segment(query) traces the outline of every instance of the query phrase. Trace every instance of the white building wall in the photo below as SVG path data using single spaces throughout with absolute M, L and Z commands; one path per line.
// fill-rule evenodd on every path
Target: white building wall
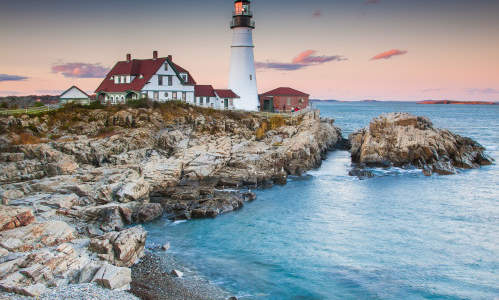
M 165 64 L 168 64 L 166 61 L 160 68 L 155 75 L 153 75 L 147 84 L 143 87 L 142 92 L 147 94 L 149 98 L 155 100 L 154 96 L 154 92 L 158 92 L 158 101 L 164 101 L 173 100 L 173 92 L 177 92 L 177 100 L 182 100 L 182 92 L 186 92 L 186 102 L 194 103 L 194 86 L 190 85 L 183 85 L 180 80 L 176 75 L 171 66 L 169 65 L 167 70 L 165 70 Z M 172 76 L 172 84 L 170 87 L 168 84 L 168 77 L 163 77 L 163 85 L 159 85 L 158 77 L 161 75 L 165 75 Z
M 229 83 L 229 88 L 240 96 L 235 106 L 236 109 L 251 111 L 257 111 L 259 108 L 259 104 L 257 88 L 256 75 L 254 63 L 254 50 L 252 35 L 252 28 L 237 27 L 233 29 L 233 38 L 231 54 L 231 61 Z
M 76 88 L 72 87 L 74 88 L 72 88 L 59 97 L 61 100 L 66 99 L 88 99 L 88 97 L 87 95 Z

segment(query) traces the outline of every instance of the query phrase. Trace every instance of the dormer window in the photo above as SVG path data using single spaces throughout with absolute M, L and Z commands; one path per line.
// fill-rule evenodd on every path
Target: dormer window
M 184 82 L 187 82 L 187 74 L 181 74 L 181 77 Z
M 168 71 L 168 64 L 169 66 L 168 62 L 165 62 L 165 65 L 164 70 L 167 71 Z
M 139 76 L 140 79 L 143 79 L 144 77 L 141 73 Z

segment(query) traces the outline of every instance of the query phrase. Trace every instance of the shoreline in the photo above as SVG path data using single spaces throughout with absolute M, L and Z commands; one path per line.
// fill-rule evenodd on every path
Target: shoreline
M 229 292 L 214 284 L 194 270 L 190 269 L 184 265 L 178 262 L 175 256 L 165 251 L 161 254 L 160 250 L 147 249 L 143 258 L 136 264 L 132 268 L 132 280 L 130 293 L 142 299 L 175 300 L 226 300 L 233 296 Z M 176 278 L 170 274 L 172 270 L 177 270 L 183 273 L 182 278 Z
M 178 220 L 208 218 L 239 209 L 248 201 L 252 201 L 256 195 L 245 191 L 245 187 L 266 187 L 276 184 L 285 184 L 288 176 L 301 174 L 320 165 L 327 152 L 334 149 L 343 138 L 333 120 L 321 119 L 318 111 L 311 111 L 298 116 L 270 116 L 254 113 L 220 112 L 173 103 L 165 103 L 142 108 L 116 107 L 100 109 L 73 107 L 42 115 L 0 118 L 0 140 L 5 141 L 0 147 L 0 198 L 2 202 L 0 232 L 0 290 L 37 297 L 68 286 L 76 289 L 84 283 L 99 290 L 96 284 L 111 290 L 130 290 L 130 283 L 134 291 L 145 299 L 155 299 L 166 294 L 176 294 L 175 299 L 228 299 L 230 295 L 190 271 L 167 255 L 162 260 L 149 251 L 143 256 L 148 234 L 141 225 L 162 217 Z M 178 280 L 169 276 L 169 267 L 184 270 L 187 280 Z M 150 281 L 156 282 L 153 298 L 143 292 Z M 165 293 L 164 287 L 173 293 Z

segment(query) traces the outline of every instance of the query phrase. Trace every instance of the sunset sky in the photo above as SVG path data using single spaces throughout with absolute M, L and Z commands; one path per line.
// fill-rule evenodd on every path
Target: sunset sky
M 391 100 L 447 99 L 466 100 L 488 100 L 499 101 L 499 0 L 310 0 L 306 1 L 254 0 L 252 4 L 256 23 L 254 34 L 258 87 L 261 92 L 280 86 L 289 86 L 311 94 L 311 98 L 350 100 L 372 99 Z M 73 84 L 92 94 L 107 71 L 117 60 L 124 60 L 126 53 L 131 53 L 133 58 L 150 58 L 153 50 L 158 50 L 161 56 L 172 55 L 175 62 L 189 70 L 199 84 L 210 84 L 222 89 L 228 85 L 231 37 L 230 24 L 233 0 L 147 0 L 137 1 L 125 0 L 87 1 L 65 0 L 24 0 L 20 1 L 2 1 L 0 12 L 0 95 L 59 94 Z

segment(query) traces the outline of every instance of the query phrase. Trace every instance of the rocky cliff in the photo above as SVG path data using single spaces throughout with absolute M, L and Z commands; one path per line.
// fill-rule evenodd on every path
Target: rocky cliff
M 150 221 L 164 214 L 173 219 L 212 217 L 241 207 L 245 201 L 254 199 L 256 195 L 243 188 L 285 183 L 288 175 L 299 174 L 320 164 L 325 153 L 341 140 L 341 133 L 330 120 L 321 120 L 317 112 L 309 112 L 293 118 L 206 110 L 175 104 L 166 104 L 140 108 L 125 107 L 98 109 L 71 108 L 36 117 L 27 116 L 0 118 L 0 196 L 3 204 L 0 208 L 0 289 L 28 295 L 39 295 L 49 287 L 74 283 L 95 282 L 112 289 L 128 289 L 131 278 L 129 267 L 143 255 L 146 233 L 142 227 L 131 225 Z
M 435 128 L 430 120 L 424 117 L 415 116 L 405 113 L 391 113 L 379 117 L 372 120 L 368 128 L 362 129 L 350 135 L 352 162 L 364 166 L 379 166 L 383 167 L 396 166 L 401 167 L 414 166 L 423 170 L 425 176 L 434 173 L 447 175 L 457 173 L 456 168 L 468 169 L 491 164 L 493 160 L 484 153 L 485 148 L 473 140 L 453 133 L 447 130 Z

